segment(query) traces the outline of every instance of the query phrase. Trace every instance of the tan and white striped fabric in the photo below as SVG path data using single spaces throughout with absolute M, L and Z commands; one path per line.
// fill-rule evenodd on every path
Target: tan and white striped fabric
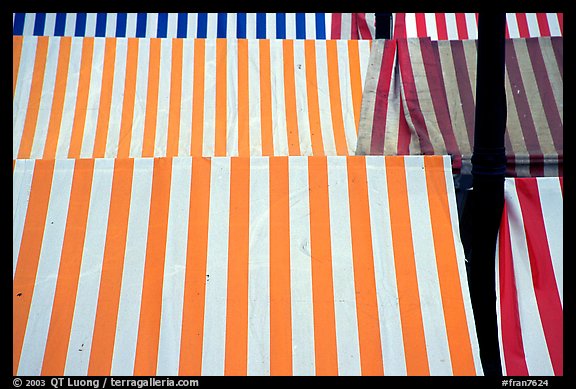
M 178 156 L 349 155 L 355 151 L 363 85 L 372 41 L 296 40 L 114 38 L 13 36 L 13 158 L 106 158 Z
M 13 173 L 13 375 L 428 375 L 482 375 L 460 237 L 449 157 L 317 156 L 313 157 L 200 157 L 96 159 L 14 160 Z

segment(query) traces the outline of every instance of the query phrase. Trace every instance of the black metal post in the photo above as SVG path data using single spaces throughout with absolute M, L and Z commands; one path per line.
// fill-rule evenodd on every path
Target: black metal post
M 375 13 L 375 23 L 376 27 L 375 38 L 378 39 L 390 39 L 392 36 L 392 13 Z
M 504 182 L 506 163 L 504 136 L 506 124 L 505 65 L 505 13 L 480 13 L 478 24 L 478 42 L 474 144 L 472 163 L 473 188 L 470 199 L 472 222 L 470 272 L 470 290 L 484 375 L 502 376 L 496 312 L 495 270 L 496 242 L 504 204 Z

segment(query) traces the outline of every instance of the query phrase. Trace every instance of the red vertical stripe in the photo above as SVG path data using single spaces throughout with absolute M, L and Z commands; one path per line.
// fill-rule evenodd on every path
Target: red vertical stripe
M 466 14 L 464 13 L 455 13 L 456 22 L 458 34 L 458 39 L 461 40 L 469 39 L 468 36 L 468 32 L 466 18 Z
M 526 15 L 525 13 L 516 13 L 515 16 L 517 20 L 518 27 L 519 33 L 519 38 L 526 38 L 530 37 Z
M 395 16 L 393 28 L 394 29 L 392 38 L 397 39 L 406 38 L 406 13 L 396 13 Z
M 435 13 L 436 26 L 437 28 L 438 40 L 447 40 L 448 38 L 446 21 L 446 17 L 445 13 Z
M 357 21 L 359 33 L 359 39 L 372 39 L 372 36 L 366 18 L 366 14 L 364 13 L 357 13 Z
M 410 150 L 409 148 L 412 136 L 411 131 L 405 117 L 404 105 L 400 99 L 399 104 L 399 112 L 398 143 L 397 147 L 398 155 L 410 155 Z
M 559 13 L 557 14 L 558 16 L 558 21 L 562 37 L 563 35 L 563 13 Z
M 387 114 L 388 108 L 388 103 L 390 100 L 390 89 L 392 82 L 392 75 L 395 61 L 396 47 L 396 42 L 392 40 L 385 40 L 380 70 L 378 77 L 379 77 L 376 91 L 374 113 L 370 146 L 370 154 L 375 155 L 382 155 L 384 151 Z
M 351 13 L 351 23 L 350 30 L 351 28 L 350 34 L 350 38 L 348 39 L 359 39 L 358 22 L 356 13 Z
M 342 14 L 340 13 L 332 13 L 331 32 L 331 39 L 341 39 L 341 31 L 342 27 L 341 24 L 342 18 Z
M 427 32 L 425 14 L 423 13 L 415 13 L 417 35 L 417 37 L 428 37 Z
M 540 36 L 542 37 L 546 37 L 551 35 L 549 27 L 549 25 L 546 13 L 536 13 L 536 15 L 540 32 Z
M 504 361 L 506 368 L 506 374 L 512 376 L 527 376 L 528 374 L 522 338 L 522 331 L 521 331 L 516 287 L 510 238 L 510 231 L 508 223 L 507 205 L 505 203 L 500 226 L 499 239 L 499 263 L 498 261 L 499 270 L 500 306 L 502 342 Z
M 516 186 L 525 229 L 533 284 L 541 320 L 551 360 L 555 375 L 563 375 L 563 311 L 554 274 L 549 246 L 545 228 L 537 182 L 536 178 L 516 179 Z

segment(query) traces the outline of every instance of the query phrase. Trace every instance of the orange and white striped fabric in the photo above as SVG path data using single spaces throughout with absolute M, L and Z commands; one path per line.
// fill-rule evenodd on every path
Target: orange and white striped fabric
M 200 157 L 95 159 L 14 160 L 13 173 L 13 375 L 474 375 L 482 373 L 460 239 L 450 160 L 447 156 L 330 156 L 316 157 Z
M 363 85 L 370 51 L 370 41 L 298 40 L 193 39 L 60 37 L 13 36 L 13 159 L 162 157 L 169 156 L 351 155 L 355 151 Z
M 506 178 L 505 183 L 505 205 L 499 234 L 496 267 L 497 312 L 498 316 L 500 349 L 503 373 L 510 376 L 562 376 L 564 355 L 563 298 L 563 177 L 539 177 L 537 178 Z

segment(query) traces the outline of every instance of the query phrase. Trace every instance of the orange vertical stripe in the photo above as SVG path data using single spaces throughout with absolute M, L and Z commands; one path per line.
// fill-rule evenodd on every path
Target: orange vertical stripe
M 195 39 L 194 44 L 194 79 L 193 83 L 194 89 L 193 93 L 192 126 L 191 155 L 194 156 L 203 156 L 203 140 L 204 118 L 204 93 L 205 63 L 205 39 Z
M 143 137 L 142 157 L 154 157 L 156 126 L 158 110 L 159 71 L 160 67 L 161 43 L 161 38 L 150 38 L 150 50 L 147 93 L 146 110 Z
M 18 158 L 24 159 L 30 157 L 36 129 L 39 107 L 41 100 L 47 55 L 49 37 L 45 36 L 39 36 L 37 43 L 36 54 L 31 86 L 24 126 L 18 154 Z
M 123 270 L 131 196 L 134 163 L 134 159 L 115 159 L 106 238 L 97 306 L 89 365 L 88 370 L 88 375 L 110 375 L 112 359 L 115 337 Z
M 335 40 L 326 40 L 327 57 L 328 77 L 330 100 L 332 122 L 337 155 L 348 155 L 348 147 L 344 129 L 344 123 L 342 114 L 342 110 L 338 62 L 337 41 Z
M 170 98 L 170 105 L 166 157 L 178 156 L 179 143 L 180 125 L 182 77 L 183 55 L 183 39 L 172 39 L 172 64 L 171 75 Z
M 130 154 L 130 149 L 132 134 L 132 130 L 134 115 L 135 98 L 137 71 L 138 59 L 138 38 L 128 38 L 126 66 L 126 72 L 124 94 L 121 124 L 119 138 L 117 158 L 128 158 Z
M 294 64 L 294 44 L 293 40 L 283 40 L 284 85 L 284 91 L 286 115 L 286 123 L 288 134 L 288 139 L 289 155 L 294 155 L 298 156 L 301 154 L 300 149 L 300 144 L 298 128 L 296 98 Z
M 225 375 L 247 375 L 248 303 L 248 267 L 249 245 L 249 200 L 250 178 L 250 158 L 231 158 L 230 191 L 230 206 L 228 260 L 228 276 L 225 354 Z
M 242 157 L 246 157 L 250 156 L 250 126 L 249 103 L 249 78 L 248 55 L 248 41 L 245 39 L 238 39 L 238 124 L 238 156 Z
M 379 317 L 377 301 L 371 229 L 366 167 L 366 162 L 363 156 L 347 158 L 348 180 L 351 231 L 355 287 L 360 353 L 361 370 L 363 375 L 384 375 L 381 345 Z
M 13 36 L 13 99 L 15 94 L 15 88 L 17 83 L 21 56 L 23 40 L 23 36 Z
M 41 375 L 64 375 L 64 371 L 66 360 L 80 274 L 88 215 L 91 194 L 92 180 L 94 169 L 94 159 L 78 159 L 75 163 L 66 225 L 55 292 L 49 329 Z
M 476 375 L 462 293 L 453 236 L 452 225 L 449 208 L 443 157 L 439 156 L 430 156 L 424 158 L 431 221 L 437 267 L 448 340 L 450 351 L 453 375 Z
M 227 46 L 226 39 L 218 38 L 216 41 L 216 96 L 215 119 L 215 156 L 226 156 L 227 126 Z
M 210 193 L 211 159 L 207 158 L 194 158 L 192 164 L 192 171 L 190 201 L 187 252 L 182 321 L 182 329 L 180 350 L 179 369 L 179 375 L 200 375 L 201 373 L 204 320 L 205 289 L 206 279 L 206 265 L 208 236 Z
M 104 61 L 99 108 L 98 111 L 98 119 L 95 136 L 94 149 L 93 154 L 94 158 L 101 158 L 105 155 L 110 114 L 114 73 L 114 68 L 116 53 L 116 38 L 106 38 Z
M 94 38 L 86 37 L 82 39 L 82 54 L 76 101 L 74 118 L 69 149 L 68 158 L 79 158 L 81 150 L 85 124 L 88 96 L 90 85 L 90 81 L 92 65 Z
M 288 162 L 288 157 L 269 158 L 270 204 L 270 375 L 292 375 L 292 332 L 290 272 L 290 238 Z
M 44 159 L 51 159 L 55 158 L 60 130 L 68 76 L 68 70 L 70 62 L 71 41 L 71 37 L 61 37 L 60 41 L 59 56 L 56 75 L 52 105 L 47 133 L 43 156 Z
M 406 179 L 406 174 L 403 157 L 390 157 L 385 157 L 389 205 L 394 257 L 402 330 L 407 372 L 408 375 L 429 375 L 429 369 L 424 334 L 415 263 Z
M 319 156 L 325 155 L 323 143 L 319 109 L 318 96 L 317 90 L 318 88 L 316 72 L 316 55 L 315 40 L 305 40 L 304 44 L 305 48 L 306 72 L 307 97 L 308 103 L 308 112 L 310 127 L 310 131 L 313 154 Z
M 353 103 L 356 128 L 356 132 L 358 133 L 362 95 L 363 88 L 361 76 L 360 59 L 358 41 L 350 40 L 348 42 L 349 59 L 351 91 Z
M 35 284 L 46 219 L 54 169 L 54 160 L 36 160 L 25 221 L 16 270 L 13 281 L 13 325 L 12 329 L 13 345 L 13 375 L 17 375 L 20 358 Z
M 338 375 L 338 369 L 335 322 L 331 243 L 328 186 L 327 158 L 322 155 L 308 158 L 310 217 L 310 236 L 313 302 L 314 314 L 314 330 L 316 375 Z
M 261 115 L 260 119 L 261 123 L 261 131 L 262 153 L 263 156 L 274 156 L 273 131 L 272 111 L 271 102 L 271 84 L 270 80 L 271 76 L 270 53 L 270 41 L 262 38 L 259 42 L 260 76 L 260 105 Z
M 155 375 L 156 371 L 161 317 L 162 293 L 167 231 L 170 197 L 171 176 L 172 158 L 155 158 L 154 163 L 153 178 L 150 205 L 150 216 L 149 220 L 141 304 L 134 370 L 134 375 Z

